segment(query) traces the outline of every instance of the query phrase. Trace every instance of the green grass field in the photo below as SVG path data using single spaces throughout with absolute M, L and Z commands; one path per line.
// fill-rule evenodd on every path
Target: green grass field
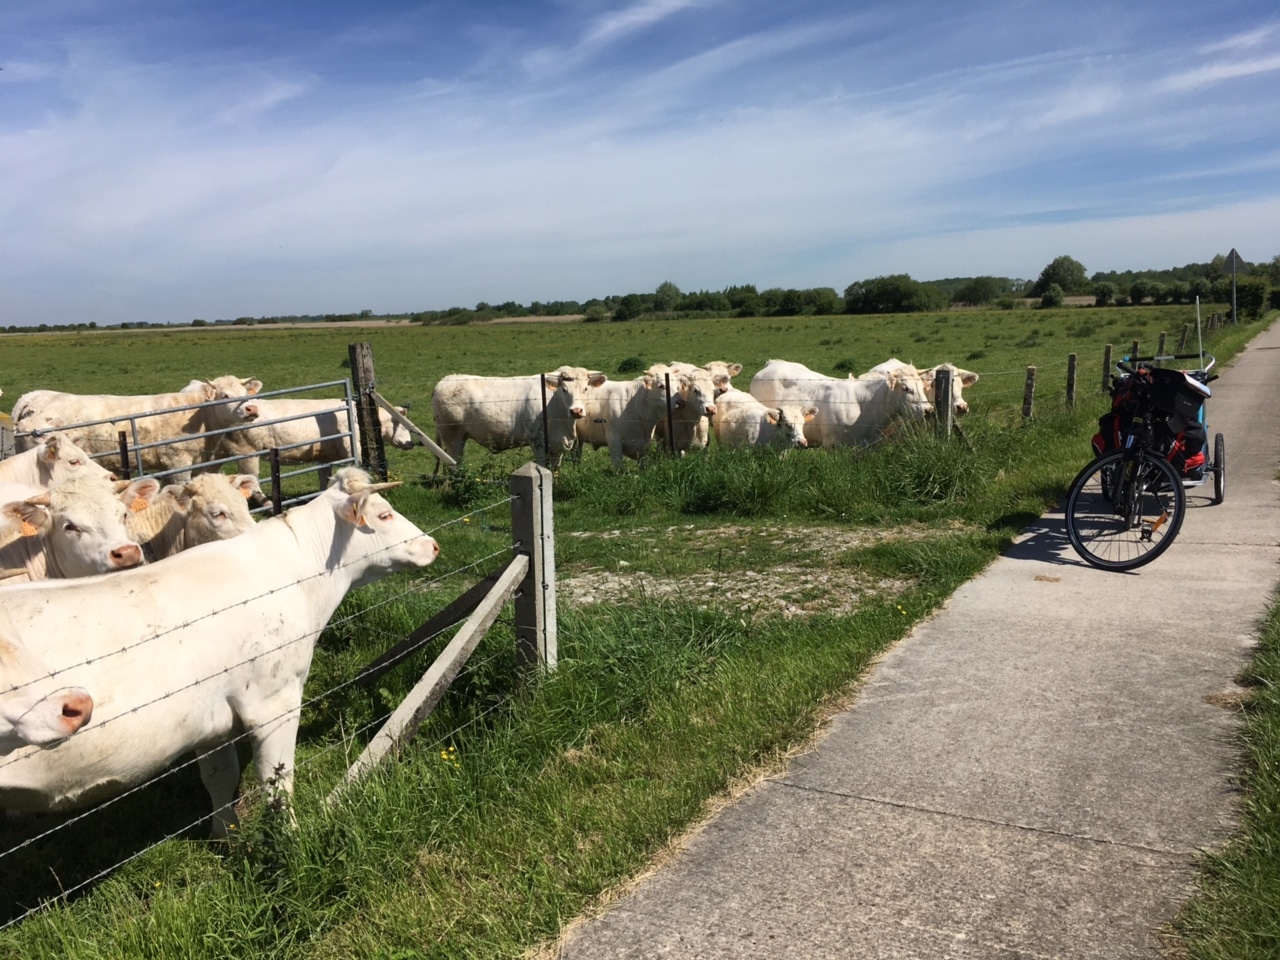
M 446 492 L 421 480 L 434 463 L 425 451 L 391 452 L 392 473 L 406 480 L 393 502 L 441 542 L 442 558 L 415 584 L 406 574 L 351 594 L 317 649 L 299 740 L 298 831 L 282 831 L 272 811 L 251 804 L 242 840 L 225 849 L 202 842 L 207 799 L 191 769 L 0 859 L 0 923 L 75 887 L 72 899 L 0 932 L 0 957 L 518 957 L 555 938 L 560 927 L 634 873 L 727 791 L 777 764 L 851 688 L 872 658 L 976 573 L 1061 494 L 1089 454 L 1088 441 L 1101 408 L 1102 344 L 1149 349 L 1163 329 L 1174 342 L 1192 310 L 1154 307 L 645 323 L 365 329 L 214 329 L 3 336 L 5 403 L 38 386 L 120 393 L 175 389 L 194 376 L 257 375 L 270 389 L 342 377 L 349 342 L 372 342 L 380 390 L 428 429 L 430 388 L 444 373 L 529 374 L 570 362 L 614 373 L 623 359 L 743 362 L 743 381 L 773 356 L 796 360 L 826 372 L 864 369 L 893 355 L 924 366 L 946 360 L 980 373 L 961 437 L 945 443 L 923 429 L 906 431 L 869 451 L 807 451 L 782 458 L 717 450 L 611 475 L 602 450 L 556 477 L 561 667 L 530 687 L 515 682 L 511 623 L 501 620 L 414 745 L 333 811 L 320 803 L 365 740 L 420 675 L 444 637 L 369 688 L 342 684 L 360 667 L 496 565 L 511 539 L 501 480 L 528 455 L 467 450 L 469 480 Z M 0 826 L 0 852 L 51 829 L 57 817 Z M 1227 327 L 1207 345 L 1225 360 L 1262 326 Z M 1064 409 L 1066 357 L 1080 356 L 1079 404 Z M 1036 416 L 1020 414 L 1027 365 L 1038 367 Z M 136 853 L 137 859 L 103 879 L 97 873 Z

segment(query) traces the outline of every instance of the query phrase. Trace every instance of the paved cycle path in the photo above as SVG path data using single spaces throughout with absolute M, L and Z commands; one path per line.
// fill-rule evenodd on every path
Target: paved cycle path
M 1208 432 L 1227 436 L 1227 502 L 1212 507 L 1209 486 L 1190 490 L 1188 514 L 1176 543 L 1154 563 L 1129 573 L 1108 573 L 1083 565 L 1066 541 L 1060 512 L 1050 513 L 875 666 L 852 708 L 836 717 L 813 750 L 721 812 L 672 859 L 599 917 L 574 927 L 559 947 L 563 960 L 654 958 L 1100 958 L 1161 957 L 1161 931 L 1192 891 L 1198 854 L 1223 844 L 1236 823 L 1234 678 L 1247 660 L 1280 569 L 1280 443 L 1273 398 L 1280 367 L 1280 323 L 1256 338 L 1213 385 Z

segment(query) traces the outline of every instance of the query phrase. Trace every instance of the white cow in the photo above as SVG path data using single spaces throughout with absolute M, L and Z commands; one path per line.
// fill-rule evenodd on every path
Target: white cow
M 38 487 L 50 487 L 78 475 L 98 476 L 105 479 L 114 479 L 114 475 L 94 461 L 89 454 L 60 434 L 52 433 L 34 447 L 0 462 L 0 482 L 9 482 Z
M 711 373 L 705 369 L 684 364 L 678 365 L 683 369 L 677 370 L 675 365 L 655 364 L 646 372 L 663 380 L 664 389 L 669 376 L 673 394 L 673 405 L 670 418 L 674 442 L 668 442 L 667 417 L 660 418 L 654 434 L 662 449 L 671 449 L 678 455 L 682 456 L 692 449 L 702 449 L 706 447 L 709 433 L 708 418 L 716 414 L 715 398 L 717 391 Z
M 944 368 L 950 370 L 952 404 L 955 415 L 962 415 L 968 412 L 968 404 L 963 398 L 963 388 L 977 382 L 980 374 L 961 369 L 950 363 L 944 363 L 918 372 L 923 381 L 926 395 L 929 403 L 936 404 L 936 387 L 938 371 Z M 895 358 L 886 361 L 871 368 L 861 377 L 864 379 L 897 370 L 915 370 L 913 366 Z
M 254 425 L 225 435 L 221 456 L 253 454 L 242 459 L 238 466 L 242 472 L 257 475 L 259 471 L 259 458 L 255 451 L 279 448 L 281 464 L 333 462 L 356 457 L 347 443 L 348 417 L 345 399 L 329 399 L 261 398 L 256 400 L 257 416 Z M 399 449 L 412 449 L 414 442 L 412 435 L 384 409 L 378 407 L 381 434 L 384 441 Z M 297 417 L 277 423 L 272 421 Z
M 816 442 L 826 447 L 873 444 L 884 437 L 892 424 L 899 418 L 919 418 L 933 411 L 925 396 L 920 378 L 901 371 L 892 371 L 882 376 L 870 379 L 829 380 L 816 388 L 812 401 L 817 413 L 806 426 L 806 435 L 810 443 Z
M 704 370 L 711 374 L 717 395 L 732 388 L 732 378 L 738 375 L 743 368 L 741 363 L 730 363 L 723 361 L 710 361 L 700 367 L 683 361 L 673 361 L 668 365 L 674 370 L 684 373 L 689 373 L 700 370 Z
M 144 444 L 186 436 L 194 437 L 191 441 L 143 450 L 143 467 L 149 471 L 188 471 L 193 464 L 217 458 L 223 437 L 209 432 L 250 422 L 257 417 L 256 405 L 248 397 L 262 389 L 261 380 L 223 376 L 211 381 L 192 381 L 184 391 L 147 395 L 82 395 L 42 390 L 26 394 L 14 405 L 13 416 L 16 431 L 39 433 L 58 428 L 90 454 L 115 454 L 102 460 L 111 469 L 120 469 L 118 432 L 125 431 L 131 444 L 135 441 L 128 414 L 154 413 L 137 419 L 137 443 Z M 71 425 L 101 420 L 110 421 L 96 426 L 66 429 Z M 39 441 L 34 437 L 18 438 L 24 449 Z M 205 403 L 211 406 L 174 411 L 181 407 Z
M 567 365 L 545 375 L 547 388 L 546 413 L 548 444 L 544 435 L 541 377 L 537 376 L 511 377 L 486 377 L 450 374 L 439 381 L 433 391 L 432 405 L 437 441 L 459 464 L 468 438 L 495 452 L 521 446 L 532 446 L 536 458 L 555 470 L 574 443 L 574 426 L 585 414 L 585 403 L 593 391 L 607 382 L 606 374 Z
M 0 512 L 9 527 L 21 534 L 0 549 L 0 574 L 6 595 L 12 584 L 48 578 L 74 578 L 121 570 L 143 563 L 142 547 L 130 538 L 125 526 L 128 511 L 143 509 L 159 490 L 159 482 L 152 478 L 114 482 L 87 475 L 66 481 L 49 490 L 16 484 L 0 484 Z
M 129 535 L 141 545 L 148 561 L 157 561 L 202 543 L 233 538 L 252 528 L 255 522 L 247 502 L 250 497 L 262 497 L 262 491 L 257 477 L 250 474 L 233 476 L 209 473 L 197 475 L 182 485 L 167 485 L 145 510 L 131 513 L 126 521 Z
M 24 647 L 0 634 L 0 757 L 21 746 L 47 747 L 77 732 L 91 718 L 94 705 L 91 695 L 82 688 L 68 686 L 41 660 Z
M 767 406 L 776 408 L 783 404 L 814 405 L 819 390 L 826 384 L 840 381 L 836 378 L 819 373 L 798 362 L 776 359 L 772 359 L 752 378 L 749 389 L 750 394 Z M 807 442 L 812 445 L 821 445 L 814 419 L 806 420 L 805 433 Z
M 587 401 L 587 414 L 577 422 L 578 440 L 597 449 L 608 446 L 612 469 L 621 471 L 625 456 L 641 462 L 650 448 L 658 422 L 667 416 L 668 398 L 664 379 L 649 373 L 631 381 L 610 381 L 596 391 Z
M 717 411 L 712 423 L 717 442 L 725 447 L 772 446 L 785 448 L 806 447 L 805 425 L 814 419 L 817 407 L 794 403 L 783 403 L 775 407 L 767 406 L 748 393 L 737 389 L 730 389 L 720 394 L 717 400 Z
M 26 811 L 60 811 L 93 804 L 148 781 L 188 751 L 196 750 L 202 778 L 212 800 L 215 838 L 237 822 L 233 804 L 241 772 L 235 743 L 242 731 L 252 747 L 257 776 L 288 797 L 292 792 L 295 747 L 304 687 L 317 638 L 348 591 L 399 570 L 426 567 L 440 553 L 437 542 L 392 508 L 378 491 L 395 484 L 370 485 L 364 471 L 344 467 L 322 495 L 231 540 L 202 544 L 159 563 L 105 577 L 31 584 L 10 588 L 0 606 L 0 636 L 25 645 L 58 671 L 62 680 L 95 691 L 95 723 L 52 749 L 22 748 L 0 762 L 0 806 Z

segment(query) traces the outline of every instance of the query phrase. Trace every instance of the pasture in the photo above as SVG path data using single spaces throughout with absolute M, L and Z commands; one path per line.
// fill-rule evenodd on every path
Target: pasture
M 442 558 L 416 583 L 406 574 L 348 595 L 317 648 L 299 742 L 298 831 L 288 832 L 271 809 L 250 803 L 243 837 L 225 847 L 205 843 L 207 800 L 190 768 L 49 835 L 65 815 L 0 825 L 0 852 L 31 842 L 0 860 L 0 924 L 72 888 L 72 900 L 0 930 L 0 957 L 515 957 L 553 939 L 561 925 L 597 903 L 727 795 L 782 762 L 846 696 L 871 659 L 929 613 L 1057 498 L 1089 454 L 1088 440 L 1106 400 L 1100 392 L 1102 346 L 1177 334 L 1195 315 L 1186 306 L 602 324 L 510 324 L 470 327 L 332 329 L 210 328 L 0 336 L 2 404 L 38 387 L 121 394 L 175 389 L 194 376 L 255 376 L 271 389 L 341 377 L 350 341 L 372 343 L 380 391 L 429 432 L 431 387 L 444 374 L 527 375 L 572 362 L 614 375 L 624 359 L 743 362 L 742 385 L 770 358 L 784 357 L 836 375 L 896 356 L 923 366 L 947 360 L 979 373 L 961 437 L 945 443 L 924 430 L 905 431 L 872 450 L 802 451 L 786 456 L 712 449 L 676 462 L 655 454 L 645 470 L 609 475 L 603 450 L 557 476 L 557 560 L 561 585 L 560 670 L 529 688 L 514 683 L 511 627 L 500 623 L 413 747 L 332 811 L 320 803 L 373 728 L 406 693 L 442 640 L 366 689 L 344 680 L 497 564 L 511 537 L 502 479 L 528 455 L 467 449 L 467 473 L 447 491 L 425 481 L 434 461 L 423 449 L 389 452 L 397 507 L 441 542 Z M 1225 361 L 1260 325 L 1227 327 L 1205 345 Z M 1081 357 L 1077 409 L 1063 409 L 1066 355 Z M 1039 368 L 1035 418 L 1021 418 L 1025 367 Z M 137 855 L 104 879 L 97 873 Z

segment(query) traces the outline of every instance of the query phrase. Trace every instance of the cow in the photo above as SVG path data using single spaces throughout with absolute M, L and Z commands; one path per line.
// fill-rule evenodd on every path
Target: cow
M 805 424 L 813 420 L 817 412 L 816 407 L 795 403 L 783 403 L 776 407 L 767 406 L 745 391 L 730 389 L 718 395 L 716 414 L 712 421 L 713 430 L 718 444 L 726 447 L 771 446 L 787 449 L 806 447 Z
M 352 452 L 348 440 L 348 413 L 345 399 L 262 398 L 255 401 L 257 417 L 253 425 L 225 434 L 221 453 L 224 457 L 249 454 L 239 461 L 238 470 L 257 476 L 259 470 L 259 451 L 278 448 L 281 464 L 293 464 L 349 460 L 359 456 L 359 451 Z M 399 449 L 412 449 L 415 442 L 409 431 L 386 410 L 378 407 L 380 429 L 383 441 Z M 403 415 L 405 409 L 396 408 Z
M 954 414 L 958 416 L 967 413 L 969 408 L 968 403 L 962 399 L 963 388 L 977 382 L 979 374 L 961 369 L 950 363 L 943 363 L 930 368 L 918 371 L 923 381 L 927 400 L 932 404 L 936 404 L 936 386 L 938 370 L 948 369 L 951 376 L 951 394 Z M 862 375 L 863 379 L 898 370 L 915 368 L 895 358 L 891 359 L 875 366 Z
M 771 358 L 763 368 L 754 375 L 749 386 L 749 393 L 767 406 L 775 408 L 782 404 L 792 404 L 813 405 L 820 388 L 831 382 L 840 382 L 835 378 L 819 373 L 797 362 Z M 814 419 L 806 420 L 805 433 L 807 443 L 816 446 L 821 445 Z
M 651 445 L 658 422 L 667 416 L 669 401 L 664 378 L 647 373 L 633 381 L 610 381 L 597 390 L 587 403 L 587 415 L 578 420 L 576 427 L 578 440 L 597 449 L 608 446 L 612 469 L 616 472 L 623 468 L 624 456 L 642 462 Z
M 466 440 L 471 439 L 494 452 L 521 446 L 532 446 L 536 458 L 552 469 L 558 468 L 566 451 L 573 449 L 576 422 L 584 416 L 587 397 L 607 382 L 606 374 L 566 365 L 546 374 L 546 431 L 544 436 L 542 380 L 540 376 L 504 377 L 449 375 L 438 382 L 433 390 L 432 405 L 437 441 L 457 463 L 461 463 Z
M 304 688 L 317 638 L 348 591 L 400 570 L 426 567 L 440 554 L 437 542 L 396 511 L 380 492 L 397 484 L 370 484 L 366 472 L 347 466 L 319 496 L 232 539 L 199 545 L 161 562 L 105 577 L 27 584 L 10 588 L 0 608 L 0 636 L 26 646 L 57 671 L 61 681 L 95 692 L 95 723 L 50 749 L 22 748 L 8 754 L 0 767 L 0 806 L 23 811 L 60 811 L 90 806 L 149 781 L 188 751 L 196 751 L 201 775 L 213 806 L 213 836 L 224 839 L 237 822 L 234 803 L 240 772 L 236 744 L 242 733 L 249 741 L 258 778 L 284 803 L 291 798 L 296 740 Z
M 684 364 L 678 365 L 683 369 L 677 370 L 675 365 L 654 364 L 647 372 L 656 377 L 669 377 L 673 393 L 673 402 L 670 421 L 674 440 L 668 440 L 668 422 L 665 416 L 658 421 L 655 434 L 660 446 L 682 456 L 692 449 L 705 449 L 709 433 L 708 418 L 716 414 L 716 387 L 710 372 L 702 368 Z
M 683 361 L 672 361 L 669 365 L 673 370 L 683 373 L 690 373 L 700 370 L 704 370 L 711 374 L 716 396 L 732 388 L 732 378 L 740 373 L 743 367 L 741 363 L 730 363 L 723 361 L 710 361 L 700 367 Z
M 182 485 L 166 485 L 144 510 L 131 513 L 125 522 L 128 533 L 142 548 L 148 562 L 155 562 L 202 543 L 231 538 L 249 530 L 255 522 L 247 502 L 251 497 L 263 497 L 257 476 L 248 474 L 233 476 L 209 473 L 197 475 Z
M 84 688 L 68 686 L 41 660 L 24 647 L 0 633 L 0 757 L 21 746 L 47 747 L 76 733 L 91 719 L 94 703 L 91 695 Z
M 256 406 L 250 397 L 263 387 L 258 379 L 223 376 L 211 381 L 191 381 L 183 391 L 148 395 L 81 395 L 42 390 L 24 394 L 12 408 L 16 431 L 31 435 L 18 438 L 25 450 L 48 430 L 60 430 L 90 454 L 110 454 L 102 462 L 111 469 L 120 469 L 118 432 L 125 431 L 134 443 L 134 423 L 139 446 L 189 435 L 191 441 L 140 450 L 143 469 L 152 472 L 172 472 L 185 478 L 193 465 L 217 458 L 223 442 L 222 435 L 210 432 L 250 422 L 258 417 Z M 73 425 L 101 420 L 109 422 L 83 427 Z M 150 413 L 131 422 L 128 415 Z M 191 409 L 178 409 L 198 404 L 209 404 Z
M 899 418 L 918 418 L 933 412 L 933 408 L 925 396 L 920 378 L 901 369 L 873 378 L 863 379 L 829 380 L 814 388 L 812 400 L 816 413 L 806 426 L 806 439 L 828 447 L 856 445 L 869 446 L 886 436 L 892 424 Z
M 144 563 L 141 546 L 130 538 L 125 527 L 128 511 L 144 509 L 161 487 L 155 478 L 113 482 L 85 475 L 64 482 L 49 490 L 14 484 L 0 484 L 0 516 L 21 535 L 0 549 L 0 592 L 8 592 L 14 583 L 51 578 L 77 578 L 124 569 Z
M 107 479 L 116 479 L 112 473 L 95 462 L 87 453 L 61 434 L 51 433 L 32 448 L 0 462 L 0 481 L 39 487 L 50 487 L 77 475 L 92 475 Z

